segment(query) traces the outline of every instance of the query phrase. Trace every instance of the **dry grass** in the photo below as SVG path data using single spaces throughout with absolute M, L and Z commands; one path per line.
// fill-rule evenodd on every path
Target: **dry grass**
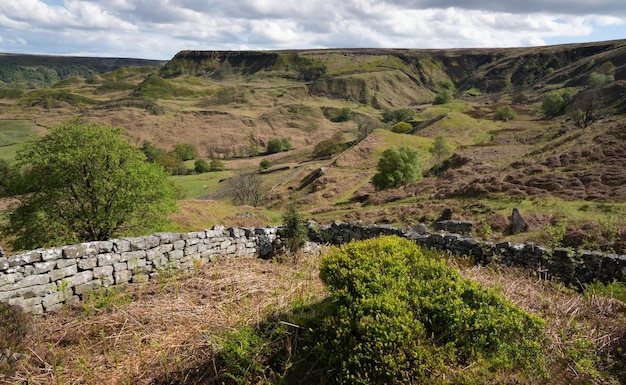
M 289 311 L 294 303 L 304 304 L 313 303 L 325 297 L 327 293 L 318 276 L 321 252 L 280 263 L 251 257 L 235 259 L 220 258 L 208 265 L 200 266 L 191 274 L 164 273 L 149 283 L 125 287 L 116 294 L 96 296 L 90 300 L 35 319 L 35 333 L 26 338 L 28 360 L 21 362 L 12 378 L 0 378 L 0 383 L 15 384 L 147 384 L 196 383 L 211 384 L 217 371 L 213 359 L 225 336 L 243 326 L 260 324 L 268 318 Z M 541 316 L 547 321 L 546 356 L 545 364 L 546 378 L 540 383 L 553 384 L 588 383 L 621 383 L 608 381 L 600 374 L 624 363 L 626 347 L 626 304 L 607 297 L 582 295 L 554 282 L 542 280 L 530 271 L 499 266 L 487 267 L 471 266 L 450 258 L 450 263 L 459 268 L 464 276 L 497 289 L 512 302 L 528 311 Z
M 535 272 L 497 265 L 487 267 L 475 266 L 467 267 L 454 263 L 461 268 L 463 275 L 484 285 L 495 288 L 514 304 L 529 312 L 539 315 L 546 320 L 546 371 L 549 377 L 547 383 L 552 384 L 581 384 L 624 383 L 625 379 L 620 382 L 609 382 L 600 375 L 618 365 L 623 371 L 626 348 L 626 304 L 618 300 L 604 296 L 592 295 L 584 295 L 567 288 L 557 282 L 542 280 Z
M 35 320 L 35 334 L 28 337 L 27 345 L 30 358 L 22 363 L 12 378 L 3 379 L 6 384 L 154 384 L 177 380 L 185 384 L 185 376 L 210 363 L 212 351 L 220 345 L 221 337 L 239 327 L 262 322 L 266 317 L 288 311 L 292 302 L 309 303 L 324 297 L 325 290 L 318 277 L 319 254 L 303 258 L 297 263 L 277 263 L 252 257 L 233 259 L 219 259 L 189 275 L 165 275 L 146 284 L 129 286 L 111 299 L 111 303 L 100 309 L 93 308 L 94 301 L 75 305 Z M 133 298 L 126 304 L 124 298 Z

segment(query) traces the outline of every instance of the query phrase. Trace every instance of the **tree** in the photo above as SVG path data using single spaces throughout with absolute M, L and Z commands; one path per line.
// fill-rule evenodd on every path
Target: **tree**
M 331 138 L 324 140 L 320 142 L 314 147 L 312 157 L 318 159 L 329 158 L 333 155 L 340 152 L 343 148 L 344 137 L 342 132 L 336 132 Z
M 507 122 L 516 118 L 517 116 L 516 112 L 511 107 L 507 105 L 508 106 L 501 106 L 496 109 L 494 113 L 494 119 L 496 120 L 500 120 L 506 122 Z
M 284 214 L 282 215 L 283 224 L 279 232 L 282 240 L 287 250 L 292 254 L 297 252 L 306 242 L 308 238 L 308 232 L 301 213 L 299 212 L 295 202 L 291 202 Z
M 263 170 L 268 169 L 272 165 L 271 161 L 267 160 L 268 159 L 264 159 L 260 161 L 259 167 Z
M 241 173 L 229 179 L 227 189 L 230 196 L 235 204 L 245 205 L 246 204 L 251 205 L 256 207 L 260 204 L 263 197 L 262 179 L 256 172 L 241 172 Z
M 551 92 L 547 94 L 542 103 L 541 109 L 544 114 L 549 117 L 553 117 L 558 115 L 562 113 L 565 107 L 566 103 L 562 96 L 556 92 Z
M 162 230 L 167 223 L 166 215 L 175 209 L 175 190 L 161 167 L 148 162 L 140 150 L 130 144 L 123 136 L 122 128 L 109 127 L 75 118 L 54 127 L 43 137 L 27 143 L 17 154 L 18 165 L 24 171 L 17 176 L 19 188 L 18 204 L 8 210 L 8 217 L 3 226 L 3 234 L 15 236 L 11 245 L 16 249 L 26 249 L 88 241 L 106 240 L 119 236 Z
M 452 151 L 446 140 L 444 136 L 437 136 L 434 141 L 430 151 L 435 159 L 435 165 L 436 167 L 440 166 L 443 159 L 448 157 L 452 152 Z
M 185 143 L 174 144 L 174 148 L 173 152 L 177 158 L 181 160 L 181 161 L 185 161 L 193 159 L 197 156 L 197 151 L 193 145 Z
M 422 176 L 421 171 L 421 164 L 418 152 L 408 147 L 391 147 L 383 152 L 382 156 L 377 165 L 378 172 L 372 177 L 372 182 L 377 190 L 382 190 L 390 188 L 395 188 L 410 182 L 419 180 Z
M 448 103 L 452 101 L 452 95 L 450 91 L 448 90 L 444 90 L 436 96 L 432 104 L 439 105 Z
M 225 169 L 225 165 L 224 162 L 219 159 L 215 158 L 216 159 L 212 159 L 209 166 L 209 171 L 214 172 L 218 171 L 222 171 Z
M 194 162 L 194 169 L 196 173 L 203 173 L 207 172 L 211 170 L 209 162 L 208 162 L 204 159 L 199 159 Z
M 163 149 L 157 147 L 157 146 L 150 142 L 146 140 L 145 139 L 142 145 L 141 150 L 144 154 L 145 155 L 148 162 L 155 162 L 158 156 L 163 154 L 167 152 Z
M 271 154 L 278 153 L 282 151 L 283 151 L 283 144 L 281 140 L 279 139 L 272 139 L 268 141 L 267 148 L 267 154 Z
M 286 137 L 281 139 L 282 149 L 284 151 L 288 151 L 294 148 L 290 138 Z

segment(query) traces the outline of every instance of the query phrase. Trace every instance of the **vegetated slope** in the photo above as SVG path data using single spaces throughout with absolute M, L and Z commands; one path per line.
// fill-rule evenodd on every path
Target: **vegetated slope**
M 164 61 L 126 58 L 107 58 L 85 57 L 12 54 L 0 54 L 0 88 L 16 88 L 20 89 L 49 87 L 58 82 L 71 77 L 77 76 L 86 78 L 95 74 L 113 71 L 121 67 L 152 66 L 157 67 L 163 65 Z
M 341 49 L 273 51 L 182 51 L 161 67 L 127 67 L 88 77 L 71 77 L 48 89 L 1 93 L 0 110 L 5 117 L 35 119 L 39 125 L 50 125 L 73 114 L 126 128 L 132 141 L 140 145 L 145 139 L 167 149 L 177 142 L 194 144 L 201 156 L 227 158 L 227 168 L 256 167 L 261 158 L 249 157 L 254 146 L 263 152 L 271 139 L 290 138 L 295 150 L 268 157 L 278 169 L 263 176 L 270 188 L 268 203 L 280 207 L 295 189 L 309 214 L 320 220 L 343 218 L 399 223 L 421 211 L 424 220 L 433 220 L 444 205 L 453 205 L 462 216 L 475 214 L 462 200 L 505 196 L 517 202 L 550 197 L 565 201 L 625 202 L 624 127 L 626 72 L 626 41 L 605 42 L 529 48 L 429 50 L 401 49 Z M 426 179 L 399 189 L 377 193 L 369 183 L 382 150 L 392 145 L 412 145 L 420 150 L 425 171 L 437 162 L 428 151 L 437 136 L 445 137 L 454 153 L 440 168 L 426 173 Z M 387 131 L 394 122 L 384 121 L 383 111 L 408 109 L 413 130 L 406 135 Z M 314 147 L 338 132 L 344 133 L 342 152 L 329 157 L 312 158 Z M 567 97 L 567 106 L 561 115 L 547 116 L 540 110 L 543 99 L 553 91 Z M 497 108 L 511 106 L 518 116 L 507 122 L 494 120 Z M 597 86 L 591 78 L 607 67 L 612 71 L 611 80 Z M 573 115 L 586 107 L 591 101 L 593 112 L 583 126 Z M 325 174 L 307 186 L 301 187 L 302 179 L 322 166 Z M 446 91 L 451 93 L 455 102 L 440 105 L 431 105 L 436 96 Z M 483 210 L 485 215 L 502 215 L 509 206 Z

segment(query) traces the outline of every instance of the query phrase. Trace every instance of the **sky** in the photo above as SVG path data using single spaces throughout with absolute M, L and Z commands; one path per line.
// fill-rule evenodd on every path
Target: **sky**
M 0 53 L 14 53 L 135 58 L 168 60 L 181 50 L 269 50 L 325 48 L 421 48 L 520 47 L 626 39 L 626 1 L 622 0 L 0 0 Z

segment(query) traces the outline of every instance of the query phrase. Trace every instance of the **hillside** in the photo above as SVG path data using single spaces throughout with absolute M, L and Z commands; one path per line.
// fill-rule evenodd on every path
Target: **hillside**
M 126 128 L 131 141 L 140 146 L 145 140 L 170 150 L 175 143 L 189 143 L 197 148 L 200 157 L 225 159 L 228 172 L 217 177 L 207 174 L 177 178 L 178 182 L 196 188 L 186 198 L 219 197 L 225 183 L 219 181 L 244 169 L 256 169 L 261 159 L 271 160 L 273 167 L 262 175 L 268 188 L 265 206 L 275 213 L 295 192 L 307 217 L 323 222 L 339 219 L 400 224 L 410 221 L 431 224 L 445 207 L 452 207 L 456 218 L 473 219 L 477 235 L 495 239 L 508 239 L 506 232 L 511 208 L 518 207 L 528 220 L 530 232 L 516 237 L 546 244 L 548 227 L 569 226 L 568 233 L 559 243 L 577 247 L 594 243 L 608 250 L 623 251 L 626 240 L 618 219 L 626 213 L 625 130 L 626 40 L 532 48 L 429 50 L 401 49 L 342 49 L 275 51 L 182 51 L 167 63 L 125 62 L 100 60 L 88 74 L 78 71 L 49 87 L 25 90 L 22 82 L 6 83 L 0 89 L 0 108 L 6 145 L 0 153 L 10 158 L 23 139 L 15 137 L 15 124 L 21 124 L 19 131 L 37 135 L 46 127 L 74 115 Z M 369 182 L 381 152 L 390 145 L 410 145 L 420 151 L 426 178 L 399 189 L 376 192 Z M 454 152 L 441 168 L 428 170 L 437 163 L 429 150 L 437 136 L 443 136 Z M 316 145 L 342 132 L 344 150 L 329 157 L 312 157 Z M 540 109 L 544 98 L 553 91 L 568 99 L 564 112 L 548 117 Z M 386 119 L 384 113 L 405 110 L 413 130 L 406 135 L 389 131 L 395 121 Z M 294 150 L 262 156 L 270 140 L 289 137 Z M 493 118 L 499 107 L 510 106 L 518 116 L 507 122 Z M 323 167 L 323 175 L 307 186 L 301 186 L 304 177 Z M 454 97 L 450 103 L 432 105 L 434 99 L 446 91 Z M 73 61 L 67 58 L 49 65 L 60 73 Z M 182 210 L 203 211 L 201 202 L 186 201 Z M 578 231 L 592 225 L 603 229 L 585 237 Z M 590 119 L 583 124 L 574 116 L 588 110 Z M 42 66 L 46 60 L 28 57 L 29 66 Z M 200 219 L 186 222 L 186 226 L 208 226 Z M 240 209 L 230 209 L 227 215 L 210 220 L 223 221 Z M 607 80 L 597 85 L 593 78 L 605 74 Z M 18 58 L 6 54 L 2 59 L 18 63 Z M 124 65 L 108 72 L 106 65 Z M 74 66 L 89 66 L 82 58 Z

